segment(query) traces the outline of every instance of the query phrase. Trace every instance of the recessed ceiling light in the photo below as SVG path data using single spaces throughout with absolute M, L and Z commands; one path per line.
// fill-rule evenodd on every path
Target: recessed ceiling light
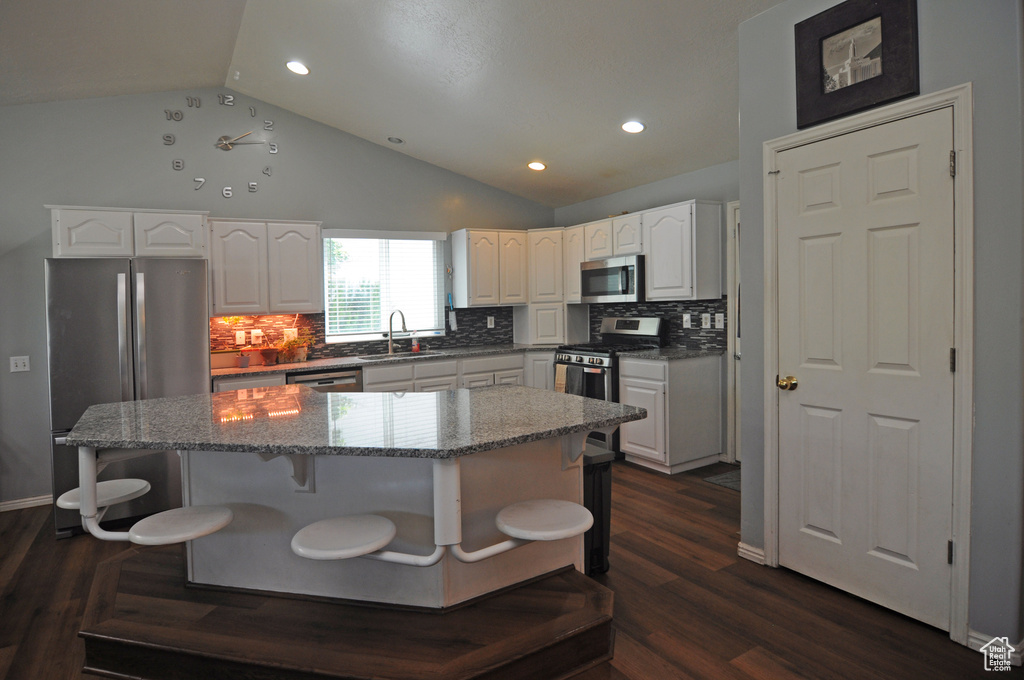
M 538 171 L 545 170 L 546 166 L 543 162 L 535 161 L 528 164 L 528 168 Z
M 302 63 L 298 61 L 289 61 L 286 65 L 289 70 L 299 75 L 305 75 L 309 74 L 309 69 Z
M 644 124 L 638 121 L 634 120 L 622 124 L 622 129 L 626 132 L 635 134 L 636 133 L 642 132 L 645 128 Z
M 391 136 L 386 139 L 391 143 L 397 145 L 404 144 L 404 140 L 401 138 L 395 136 Z

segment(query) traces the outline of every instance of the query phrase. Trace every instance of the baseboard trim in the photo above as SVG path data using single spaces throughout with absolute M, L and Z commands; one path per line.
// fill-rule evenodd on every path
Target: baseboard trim
M 743 558 L 761 565 L 765 565 L 766 563 L 765 552 L 763 548 L 758 548 L 742 542 L 738 543 L 738 555 Z
M 36 507 L 50 504 L 54 501 L 52 495 L 43 495 L 34 497 L 19 499 L 8 501 L 0 502 L 0 512 L 23 509 L 32 507 Z
M 974 651 L 980 651 L 982 647 L 986 645 L 997 636 L 981 633 L 971 629 L 968 634 L 967 646 Z M 1011 655 L 1011 663 L 1015 666 L 1020 666 L 1024 665 L 1024 638 L 1014 646 L 1014 651 Z

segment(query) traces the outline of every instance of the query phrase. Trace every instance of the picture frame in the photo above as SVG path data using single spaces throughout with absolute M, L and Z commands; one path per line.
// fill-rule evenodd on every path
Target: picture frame
M 917 0 L 847 0 L 796 24 L 795 32 L 797 128 L 802 129 L 900 99 L 919 94 Z

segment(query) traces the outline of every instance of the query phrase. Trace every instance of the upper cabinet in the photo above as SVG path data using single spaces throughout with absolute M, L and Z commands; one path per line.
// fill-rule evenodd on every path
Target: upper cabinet
M 528 257 L 527 232 L 506 232 L 462 229 L 451 233 L 453 269 L 453 301 L 456 307 L 490 306 L 528 304 Z
M 265 221 L 227 219 L 210 219 L 211 245 L 210 272 L 212 290 L 212 315 L 217 316 L 272 313 L 306 313 L 323 311 L 323 280 L 319 222 Z
M 583 226 L 570 227 L 563 230 L 563 252 L 564 298 L 566 303 L 581 303 L 581 292 L 580 263 L 585 260 L 585 230 Z
M 203 257 L 207 255 L 205 212 L 190 212 L 48 206 L 51 210 L 53 257 L 125 257 L 138 256 Z
M 643 253 L 641 218 L 641 214 L 637 213 L 594 222 L 584 225 L 584 256 L 587 261 L 596 260 L 625 255 L 638 254 Z
M 722 294 L 721 281 L 721 206 L 717 203 L 698 201 L 685 202 L 642 212 L 644 251 L 646 255 L 646 300 L 653 301 L 720 298 Z
M 562 302 L 564 298 L 563 253 L 563 233 L 561 229 L 533 230 L 527 232 L 529 250 L 529 287 L 531 303 Z

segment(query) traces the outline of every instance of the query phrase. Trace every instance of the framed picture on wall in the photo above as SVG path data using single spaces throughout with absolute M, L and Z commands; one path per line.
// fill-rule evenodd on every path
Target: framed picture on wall
M 801 129 L 919 93 L 918 37 L 916 0 L 848 0 L 795 25 L 797 127 Z

